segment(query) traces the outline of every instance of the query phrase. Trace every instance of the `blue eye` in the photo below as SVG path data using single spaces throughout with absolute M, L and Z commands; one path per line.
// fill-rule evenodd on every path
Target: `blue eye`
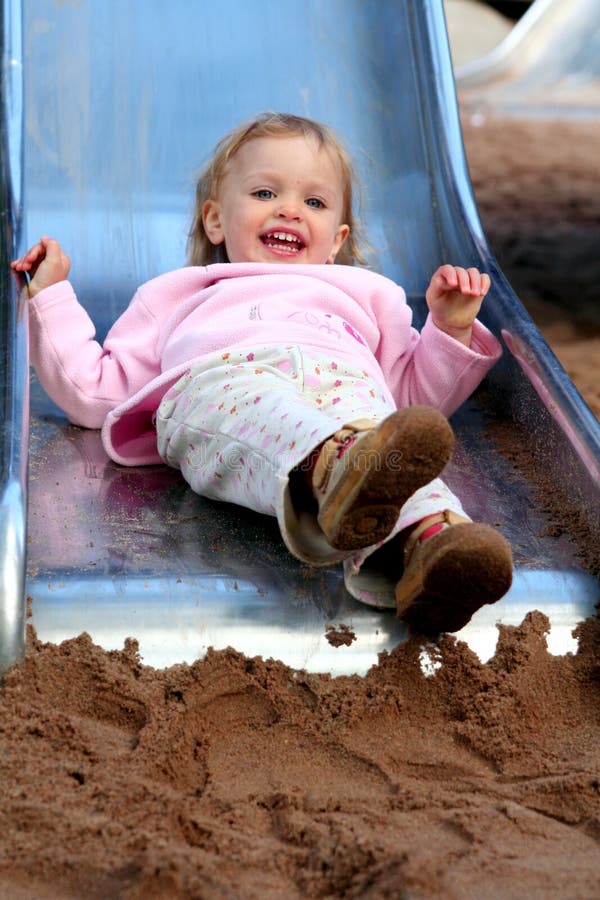
M 261 189 L 252 193 L 257 199 L 264 200 L 269 200 L 274 198 L 274 192 L 268 189 Z
M 307 199 L 306 204 L 312 208 L 319 209 L 324 208 L 324 203 L 320 199 L 313 197 Z

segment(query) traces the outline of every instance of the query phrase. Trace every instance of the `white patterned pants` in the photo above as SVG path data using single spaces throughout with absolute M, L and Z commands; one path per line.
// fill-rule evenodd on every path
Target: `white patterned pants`
M 352 594 L 373 605 L 389 605 L 389 601 L 369 595 L 368 585 L 357 589 L 362 562 L 378 548 L 371 546 L 361 551 L 343 552 L 330 547 L 318 525 L 313 509 L 296 508 L 290 492 L 290 473 L 342 425 L 357 419 L 381 420 L 396 409 L 390 394 L 369 375 L 346 360 L 327 355 L 324 351 L 283 345 L 243 349 L 216 355 L 194 367 L 166 393 L 157 412 L 156 422 L 159 452 L 166 463 L 179 469 L 193 490 L 203 496 L 245 506 L 256 511 L 276 516 L 285 545 L 297 558 L 314 565 L 326 565 L 345 560 L 346 584 Z M 393 535 L 429 515 L 448 508 L 465 517 L 461 503 L 440 478 L 417 491 L 403 506 Z

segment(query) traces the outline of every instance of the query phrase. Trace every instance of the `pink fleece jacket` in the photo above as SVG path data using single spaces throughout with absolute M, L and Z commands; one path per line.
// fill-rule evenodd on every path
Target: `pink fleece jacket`
M 440 331 L 429 317 L 420 334 L 411 325 L 412 316 L 403 290 L 391 280 L 363 269 L 337 265 L 273 265 L 250 263 L 187 267 L 156 278 L 140 287 L 130 304 L 110 330 L 102 346 L 95 339 L 95 327 L 66 280 L 41 291 L 30 302 L 30 358 L 46 391 L 76 425 L 102 429 L 103 444 L 112 459 L 126 466 L 159 463 L 153 417 L 165 391 L 193 365 L 213 354 L 239 348 L 288 344 L 311 348 L 350 360 L 370 374 L 390 394 L 398 407 L 417 404 L 433 405 L 449 416 L 471 393 L 501 354 L 499 342 L 478 320 L 475 324 L 471 347 L 467 347 Z

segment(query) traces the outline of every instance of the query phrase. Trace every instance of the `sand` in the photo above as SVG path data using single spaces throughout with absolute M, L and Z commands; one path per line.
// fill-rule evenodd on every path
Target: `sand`
M 596 620 L 581 626 L 579 653 L 562 658 L 547 654 L 545 616 L 534 611 L 520 627 L 501 628 L 497 656 L 484 666 L 465 645 L 448 636 L 431 653 L 438 672 L 426 678 L 419 662 L 421 643 L 414 640 L 383 657 L 365 678 L 306 675 L 272 660 L 250 659 L 234 651 L 209 652 L 206 660 L 157 672 L 140 664 L 132 641 L 120 652 L 104 652 L 85 635 L 56 647 L 30 640 L 25 665 L 7 676 L 0 699 L 3 780 L 0 891 L 5 898 L 102 898 L 491 897 L 597 898 L 600 860 L 600 795 L 598 747 L 600 629 Z
M 490 245 L 511 284 L 592 410 L 600 417 L 600 122 L 501 120 L 475 118 L 476 125 L 466 115 L 463 119 L 463 131 L 469 167 L 483 225 Z
M 196 664 L 157 671 L 141 664 L 133 639 L 120 652 L 100 650 L 85 634 L 59 645 L 41 644 L 30 629 L 25 663 L 8 671 L 0 690 L 0 895 L 7 900 L 81 898 L 281 898 L 318 897 L 372 898 L 598 898 L 600 847 L 600 622 L 593 618 L 578 626 L 579 652 L 558 658 L 546 650 L 547 619 L 533 610 L 519 627 L 500 627 L 497 654 L 486 665 L 451 635 L 431 646 L 424 666 L 421 641 L 413 640 L 384 655 L 364 678 L 309 675 L 272 660 L 251 659 L 231 650 L 212 652 Z M 600 129 L 596 126 L 465 122 L 465 134 L 472 175 L 488 237 L 504 269 L 598 415 L 600 317 L 597 304 L 600 224 Z M 344 626 L 328 634 L 332 647 L 353 641 L 354 633 Z

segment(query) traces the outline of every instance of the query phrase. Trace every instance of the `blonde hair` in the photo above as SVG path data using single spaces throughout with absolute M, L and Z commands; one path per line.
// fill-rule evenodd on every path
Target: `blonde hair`
M 343 199 L 342 222 L 349 226 L 349 235 L 337 254 L 336 263 L 367 266 L 366 257 L 368 246 L 362 234 L 362 230 L 353 213 L 354 194 L 357 181 L 349 155 L 341 143 L 327 126 L 306 118 L 288 114 L 266 112 L 247 123 L 243 123 L 224 137 L 217 145 L 211 160 L 197 181 L 195 208 L 188 240 L 188 264 L 193 265 L 205 265 L 218 262 L 228 262 L 224 244 L 212 245 L 205 231 L 202 218 L 203 206 L 207 200 L 215 199 L 232 159 L 243 145 L 256 138 L 267 137 L 303 136 L 316 139 L 320 148 L 324 147 L 333 153 L 340 166 L 344 193 Z

